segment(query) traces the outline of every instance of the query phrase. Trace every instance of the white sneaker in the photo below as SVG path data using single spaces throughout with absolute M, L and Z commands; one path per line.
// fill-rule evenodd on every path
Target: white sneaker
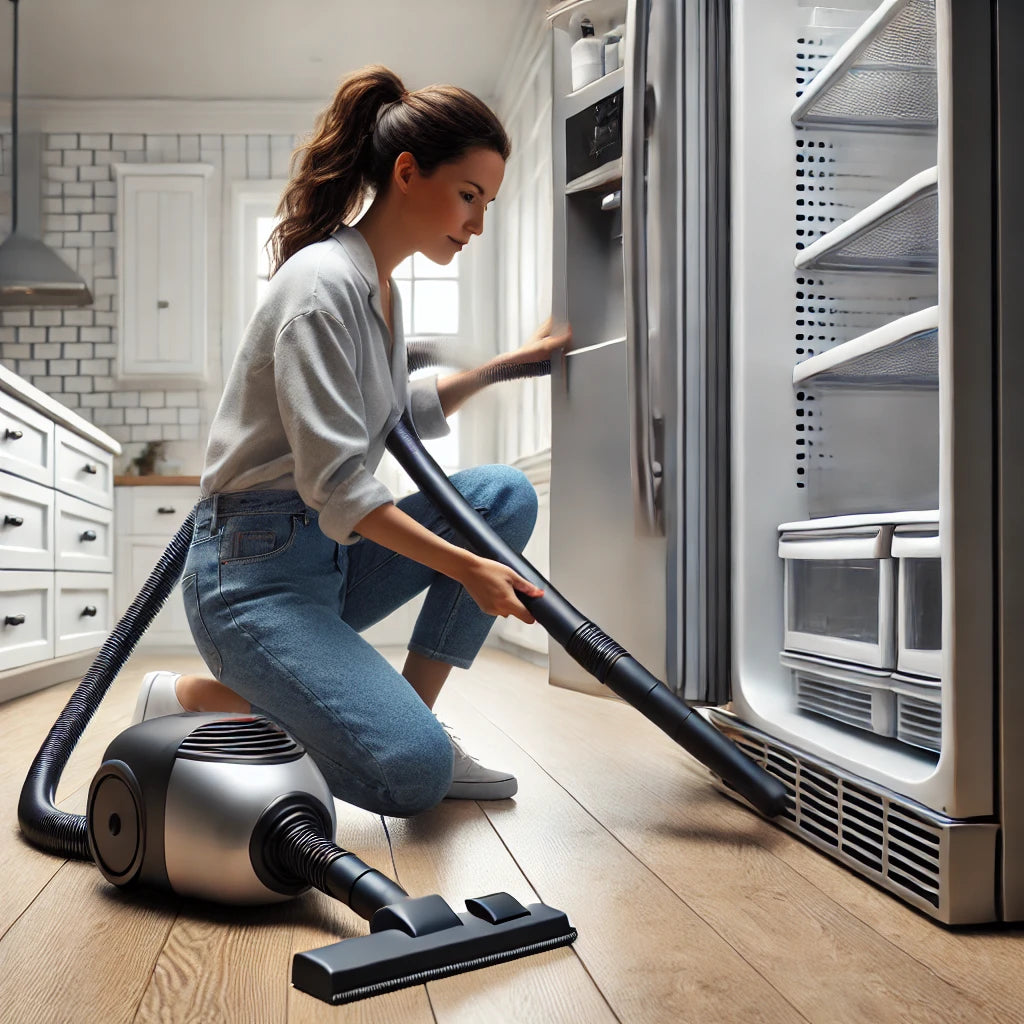
M 441 722 L 452 744 L 454 755 L 453 780 L 446 797 L 454 799 L 485 800 L 497 800 L 510 798 L 516 794 L 518 787 L 517 779 L 509 773 L 486 768 L 464 750 L 448 725 Z
M 134 712 L 131 719 L 133 725 L 150 719 L 167 715 L 184 713 L 186 710 L 178 700 L 175 689 L 177 680 L 181 678 L 181 674 L 168 671 L 155 671 L 146 674 L 143 678 Z

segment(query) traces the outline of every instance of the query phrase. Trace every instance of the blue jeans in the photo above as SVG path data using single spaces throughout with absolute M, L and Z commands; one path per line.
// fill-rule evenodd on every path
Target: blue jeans
M 226 492 L 201 501 L 181 583 L 186 611 L 195 643 L 214 676 L 292 734 L 312 754 L 336 798 L 381 814 L 409 817 L 443 800 L 451 783 L 453 755 L 449 738 L 409 683 L 359 634 L 425 589 L 427 593 L 409 644 L 410 651 L 465 669 L 470 666 L 495 619 L 483 613 L 460 583 L 365 539 L 341 546 L 320 531 L 316 514 L 294 491 Z M 535 491 L 521 472 L 502 466 L 484 466 L 454 474 L 452 483 L 511 547 L 521 552 L 533 530 L 537 506 Z M 417 493 L 400 500 L 399 507 L 430 530 L 455 544 L 461 542 L 426 497 Z

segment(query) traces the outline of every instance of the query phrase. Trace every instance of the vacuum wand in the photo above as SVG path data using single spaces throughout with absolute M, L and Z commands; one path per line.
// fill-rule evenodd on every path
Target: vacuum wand
M 418 486 L 439 508 L 444 516 L 479 554 L 504 564 L 546 592 L 538 599 L 517 595 L 535 618 L 574 660 L 671 737 L 762 813 L 772 818 L 785 810 L 787 795 L 783 784 L 741 752 L 739 748 L 673 693 L 618 644 L 567 601 L 530 563 L 506 544 L 462 496 L 425 449 L 406 413 L 387 438 L 387 448 Z

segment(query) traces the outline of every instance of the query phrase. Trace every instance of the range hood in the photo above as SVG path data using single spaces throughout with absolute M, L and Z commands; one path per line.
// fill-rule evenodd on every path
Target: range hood
M 84 306 L 92 303 L 93 298 L 85 282 L 51 249 L 40 240 L 40 179 L 42 138 L 37 134 L 19 141 L 18 122 L 18 0 L 11 0 L 14 6 L 13 82 L 11 104 L 12 146 L 12 232 L 0 246 L 0 309 Z

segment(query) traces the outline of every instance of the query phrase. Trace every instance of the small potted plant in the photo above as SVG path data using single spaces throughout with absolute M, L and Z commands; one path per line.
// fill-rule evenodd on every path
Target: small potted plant
M 146 443 L 140 454 L 131 460 L 132 464 L 136 469 L 137 474 L 141 476 L 154 475 L 156 462 L 163 457 L 165 441 L 151 441 Z

